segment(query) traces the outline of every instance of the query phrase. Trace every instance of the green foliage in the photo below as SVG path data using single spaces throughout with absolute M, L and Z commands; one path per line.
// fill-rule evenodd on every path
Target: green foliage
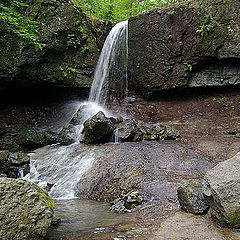
M 184 65 L 184 71 L 190 71 L 188 72 L 192 71 L 192 65 L 188 63 L 185 62 Z
M 38 39 L 37 30 L 36 30 L 38 22 L 33 20 L 32 18 L 26 16 L 22 13 L 28 5 L 21 1 L 17 0 L 3 0 L 0 4 L 0 22 L 5 30 L 8 32 L 14 33 L 15 34 L 19 37 L 27 40 L 29 43 L 34 45 L 36 50 L 41 50 L 44 46 L 44 44 L 41 44 Z
M 208 15 L 206 15 L 202 20 L 202 25 L 200 25 L 199 29 L 196 31 L 200 36 L 202 39 L 204 36 L 204 35 L 209 33 L 213 30 L 214 26 L 210 16 Z
M 223 97 L 221 98 L 214 98 L 211 100 L 215 101 L 220 104 L 227 101 L 227 97 Z
M 72 0 L 74 3 L 76 5 L 82 9 L 84 13 L 93 19 L 96 19 L 106 21 L 111 21 L 115 23 L 125 20 L 133 16 L 139 15 L 139 14 L 147 12 L 154 8 L 161 7 L 165 5 L 185 1 L 183 0 L 153 0 L 155 1 L 147 0 L 91 0 Z M 175 13 L 171 10 L 168 14 L 172 15 Z
M 64 77 L 66 77 L 70 74 L 74 74 L 76 71 L 76 69 L 68 66 L 65 67 L 59 66 L 59 69 L 62 73 Z

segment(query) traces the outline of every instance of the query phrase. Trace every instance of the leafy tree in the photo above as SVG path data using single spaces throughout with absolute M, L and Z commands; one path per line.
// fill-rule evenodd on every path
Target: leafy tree
M 24 9 L 29 6 L 22 1 L 16 0 L 1 0 L 0 7 L 0 25 L 2 29 L 1 30 L 5 30 L 8 32 L 14 33 L 15 34 L 19 37 L 27 40 L 29 43 L 34 45 L 36 50 L 42 49 L 45 46 L 39 42 L 39 39 L 37 33 L 37 26 L 38 22 L 33 20 L 32 18 L 23 15 Z
M 72 0 L 76 5 L 82 8 L 83 12 L 89 16 L 94 19 L 96 18 L 100 20 L 106 21 L 107 20 L 111 21 L 115 23 L 125 20 L 132 16 L 135 16 L 142 13 L 147 12 L 153 8 L 160 7 L 165 5 L 185 1 L 183 0 L 129 0 Z

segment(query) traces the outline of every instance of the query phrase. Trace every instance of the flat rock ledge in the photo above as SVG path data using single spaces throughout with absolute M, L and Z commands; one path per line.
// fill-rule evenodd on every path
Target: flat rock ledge
M 54 208 L 54 203 L 52 199 L 47 195 L 47 193 L 36 185 L 27 181 L 18 179 L 0 178 L 0 227 L 1 225 L 0 234 L 0 239 L 7 240 L 11 239 L 18 240 L 41 240 L 46 234 L 48 229 L 51 225 L 53 220 Z

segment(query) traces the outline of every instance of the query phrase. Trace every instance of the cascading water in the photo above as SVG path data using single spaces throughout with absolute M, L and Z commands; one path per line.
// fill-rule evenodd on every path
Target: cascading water
M 124 76 L 119 76 L 125 80 L 121 82 L 127 86 L 126 82 L 127 80 L 127 75 L 128 41 L 128 21 L 123 21 L 114 26 L 108 36 L 104 44 L 95 72 L 94 79 L 92 84 L 90 93 L 89 98 L 89 102 L 94 102 L 98 104 L 105 105 L 108 93 L 109 87 L 109 80 L 111 71 L 114 72 L 119 71 Z
M 41 187 L 47 186 L 47 182 L 53 184 L 53 185 L 49 193 L 51 197 L 61 199 L 69 199 L 75 197 L 75 189 L 77 184 L 81 178 L 92 166 L 94 162 L 95 148 L 81 144 L 79 145 L 76 138 L 76 143 L 68 146 L 61 146 L 57 145 L 47 146 L 36 150 L 35 153 L 31 154 L 30 173 L 23 178 L 36 183 Z M 106 102 L 108 93 L 110 77 L 114 76 L 114 72 L 117 70 L 121 72 L 120 77 L 123 81 L 123 83 L 119 83 L 122 89 L 127 93 L 127 59 L 128 49 L 127 45 L 128 41 L 128 20 L 115 25 L 109 34 L 105 42 L 95 71 L 94 80 L 91 89 L 88 102 L 80 103 L 78 109 L 82 109 L 79 124 L 76 128 L 79 136 L 82 131 L 84 121 L 96 114 L 97 112 L 102 111 L 108 116 L 111 114 L 103 107 Z

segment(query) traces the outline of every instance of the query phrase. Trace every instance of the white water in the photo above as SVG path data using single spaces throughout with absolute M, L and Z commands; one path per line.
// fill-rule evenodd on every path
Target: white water
M 78 139 L 76 139 L 76 143 L 68 146 L 62 146 L 56 145 L 48 146 L 38 149 L 32 154 L 30 154 L 30 173 L 23 178 L 36 183 L 44 189 L 49 183 L 53 185 L 49 193 L 52 198 L 59 199 L 70 199 L 76 197 L 76 185 L 86 172 L 90 170 L 95 160 L 94 155 L 94 147 L 91 147 L 78 144 Z M 91 89 L 88 102 L 79 103 L 78 110 L 81 110 L 81 114 L 79 124 L 76 128 L 77 136 L 81 136 L 84 121 L 91 117 L 100 111 L 104 112 L 107 117 L 111 116 L 111 113 L 106 110 L 103 106 L 105 103 L 107 98 L 109 85 L 109 75 L 116 58 L 119 54 L 122 45 L 124 45 L 125 51 L 125 59 L 120 69 L 127 80 L 127 52 L 128 22 L 124 21 L 115 25 L 108 36 L 103 47 L 95 72 L 94 80 Z M 126 81 L 125 86 L 127 92 L 127 83 Z M 117 132 L 115 135 L 117 140 Z
M 125 79 L 123 80 L 127 81 L 127 66 L 128 44 L 128 21 L 124 21 L 119 23 L 114 26 L 106 39 L 100 56 L 98 62 L 95 72 L 94 79 L 91 88 L 89 99 L 90 102 L 94 102 L 98 104 L 104 105 L 106 102 L 109 86 L 109 75 L 111 70 L 117 59 L 116 59 L 120 53 L 123 42 L 125 49 L 125 58 L 121 63 L 122 66 L 116 66 L 122 70 L 120 71 L 124 71 Z M 126 86 L 127 88 L 127 83 Z
M 78 182 L 80 180 L 84 173 L 88 171 L 91 167 L 94 161 L 94 148 L 93 151 L 89 151 L 89 149 L 83 149 L 85 148 L 78 149 L 76 144 L 73 145 L 65 146 L 56 146 L 58 145 L 47 146 L 36 150 L 35 153 L 31 154 L 31 163 L 30 174 L 24 178 L 27 179 L 38 184 L 41 188 L 46 188 L 48 182 L 49 183 L 54 184 L 49 193 L 52 198 L 59 199 L 68 199 L 75 198 L 75 189 Z

